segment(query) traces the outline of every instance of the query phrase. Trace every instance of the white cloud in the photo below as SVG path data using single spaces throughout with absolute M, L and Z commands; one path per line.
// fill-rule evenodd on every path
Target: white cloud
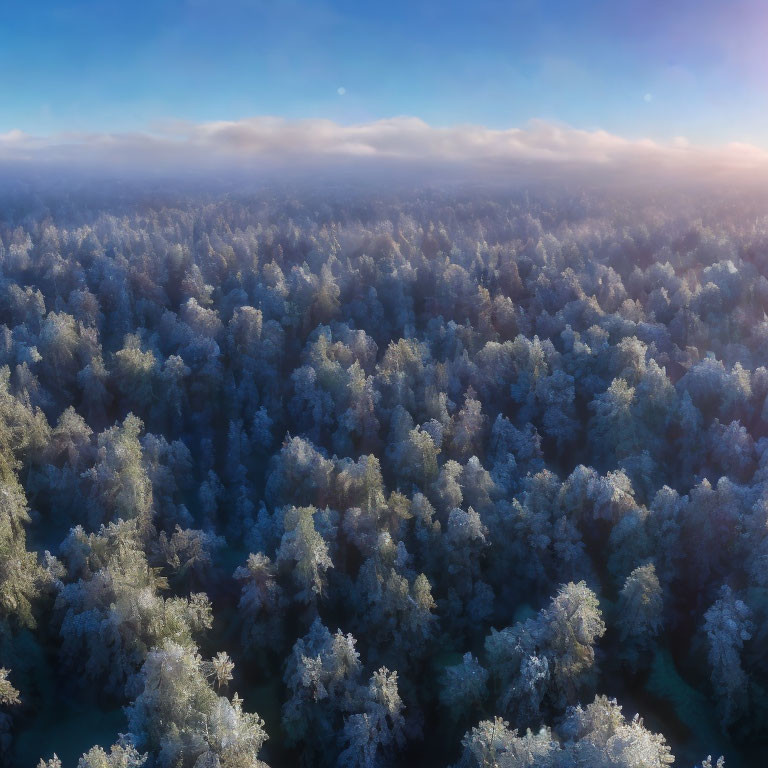
M 434 127 L 415 117 L 397 117 L 347 126 L 325 119 L 290 120 L 266 116 L 226 122 L 192 123 L 182 122 L 168 123 L 150 132 L 120 133 L 77 133 L 38 137 L 15 131 L 0 135 L 0 159 L 12 160 L 170 169 L 251 168 L 316 168 L 320 166 L 400 167 L 466 170 L 492 174 L 524 169 L 534 172 L 574 171 L 649 175 L 655 173 L 741 175 L 762 176 L 768 169 L 768 152 L 752 145 L 733 143 L 717 147 L 698 146 L 679 136 L 667 142 L 625 138 L 600 130 L 588 131 L 536 120 L 523 127 L 499 130 L 473 125 Z

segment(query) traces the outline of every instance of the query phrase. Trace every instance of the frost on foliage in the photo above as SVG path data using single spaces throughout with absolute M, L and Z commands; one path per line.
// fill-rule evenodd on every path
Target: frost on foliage
M 553 677 L 563 699 L 571 700 L 583 678 L 591 673 L 594 663 L 594 644 L 604 633 L 606 628 L 601 616 L 596 595 L 583 582 L 565 584 L 552 600 L 549 607 L 541 611 L 540 620 L 543 624 L 547 644 L 553 659 Z
M 662 768 L 673 763 L 674 759 L 663 737 L 646 729 L 641 718 L 637 714 L 629 723 L 621 713 L 621 708 L 616 701 L 603 696 L 596 696 L 594 702 L 583 709 L 579 706 L 569 708 L 563 723 L 558 729 L 564 740 L 564 751 L 569 754 L 575 765 L 618 768 Z
M 662 623 L 662 591 L 653 563 L 651 563 L 634 569 L 625 581 L 619 596 L 617 619 L 622 641 L 622 651 L 633 664 L 639 652 L 647 649 L 653 638 L 659 633 Z
M 97 459 L 96 464 L 85 474 L 90 490 L 88 501 L 89 521 L 93 526 L 119 519 L 127 520 L 135 518 L 145 519 L 150 515 L 152 504 L 152 486 L 142 462 L 142 451 L 139 436 L 144 426 L 142 421 L 130 413 L 121 424 L 117 424 L 99 435 Z
M 324 505 L 329 497 L 332 481 L 333 463 L 322 455 L 310 441 L 296 437 L 285 441 L 279 453 L 272 458 L 272 467 L 267 479 L 266 496 L 268 502 L 278 506 L 285 504 L 305 505 L 312 504 L 317 506 Z
M 129 726 L 137 747 L 157 754 L 158 765 L 164 768 L 180 765 L 200 767 L 214 765 L 223 768 L 260 768 L 264 765 L 257 756 L 267 738 L 263 722 L 258 715 L 244 712 L 236 693 L 231 700 L 216 694 L 207 678 L 206 664 L 194 648 L 186 648 L 168 640 L 161 648 L 154 649 L 148 654 L 140 675 L 140 692 L 127 711 Z
M 395 547 L 389 534 L 380 534 L 375 552 L 360 567 L 354 588 L 357 595 L 356 612 L 359 622 L 371 632 L 371 645 L 387 658 L 399 659 L 404 666 L 422 658 L 429 647 L 426 642 L 432 633 L 436 617 L 433 612 L 436 606 L 430 582 L 424 574 L 415 575 L 407 567 L 409 555 L 402 543 Z
M 486 719 L 465 737 L 463 766 L 647 767 L 668 763 L 663 742 L 602 698 L 581 709 L 616 676 L 618 688 L 700 628 L 690 659 L 690 687 L 710 674 L 725 726 L 757 740 L 765 733 L 765 619 L 768 578 L 768 369 L 768 227 L 758 199 L 690 196 L 621 199 L 616 194 L 433 190 L 368 196 L 334 187 L 309 194 L 277 190 L 174 195 L 174 203 L 132 198 L 129 187 L 83 197 L 68 185 L 64 195 L 0 193 L 0 660 L 14 672 L 0 674 L 0 748 L 7 749 L 12 731 L 35 728 L 31 710 L 52 705 L 33 680 L 34 640 L 59 653 L 62 674 L 130 707 L 134 745 L 88 752 L 86 765 L 125 767 L 142 759 L 159 768 L 239 768 L 257 764 L 264 729 L 228 692 L 235 675 L 258 685 L 285 673 L 283 722 L 292 760 L 309 765 L 397 765 L 418 754 L 416 724 L 426 722 L 425 753 L 452 723 Z M 201 659 L 195 650 L 213 624 L 213 610 L 242 640 L 212 658 Z M 429 660 L 456 647 L 473 651 L 438 677 Z M 21 713 L 8 677 L 24 689 Z M 329 633 L 317 616 L 345 630 Z
M 204 593 L 193 593 L 188 597 L 161 597 L 158 592 L 167 586 L 165 580 L 148 563 L 140 544 L 136 520 L 103 525 L 98 533 L 86 535 L 81 527 L 73 528 L 62 546 L 63 555 L 71 574 L 80 578 L 62 587 L 56 598 L 55 611 L 60 620 L 59 631 L 62 641 L 61 655 L 68 665 L 79 668 L 83 665 L 88 678 L 106 680 L 110 688 L 117 690 L 137 672 L 150 648 L 161 645 L 166 639 L 192 648 L 197 636 L 212 625 L 212 611 L 210 602 Z
M 328 569 L 333 567 L 326 542 L 316 529 L 314 519 L 316 511 L 313 507 L 292 507 L 284 512 L 285 531 L 278 550 L 276 561 L 278 565 L 285 563 L 290 565 L 295 583 L 298 588 L 296 599 L 306 603 L 314 603 L 318 597 L 322 598 L 326 583 L 325 574 Z
M 448 454 L 460 462 L 467 461 L 472 455 L 476 455 L 482 446 L 483 433 L 487 419 L 482 413 L 481 404 L 475 397 L 475 393 L 471 387 L 466 391 L 464 404 L 454 418 L 450 428 Z
M 724 585 L 720 591 L 718 600 L 708 609 L 704 617 L 704 630 L 706 634 L 708 647 L 708 658 L 711 670 L 711 679 L 720 704 L 721 717 L 724 727 L 733 724 L 747 707 L 748 683 L 747 675 L 742 666 L 742 650 L 745 642 L 751 639 L 754 626 L 751 620 L 751 611 L 744 602 L 736 598 L 729 586 Z
M 41 758 L 36 768 L 62 768 L 62 763 L 59 757 L 54 753 L 51 759 L 46 760 Z
M 353 711 L 360 699 L 361 693 L 359 680 L 362 669 L 354 638 L 339 631 L 333 636 L 319 619 L 315 619 L 307 635 L 297 640 L 287 661 L 284 679 L 290 695 L 283 708 L 282 723 L 290 744 L 305 739 L 316 748 L 332 743 L 343 714 Z
M 339 756 L 338 765 L 353 768 L 373 768 L 389 763 L 396 748 L 404 744 L 404 706 L 398 691 L 397 673 L 382 667 L 372 675 L 367 690 L 363 693 L 361 705 L 363 710 L 346 718 L 342 738 L 345 747 Z
M 27 550 L 25 526 L 31 521 L 24 491 L 14 472 L 0 460 L 0 623 L 11 618 L 23 626 L 34 627 L 36 622 L 33 612 L 33 604 L 48 580 L 48 573 L 38 565 L 36 554 Z
M 219 652 L 207 663 L 208 669 L 208 677 L 214 680 L 217 689 L 227 685 L 233 678 L 234 663 L 225 652 Z
M 8 675 L 10 674 L 10 670 L 4 668 L 0 668 L 0 704 L 5 705 L 11 705 L 20 703 L 20 696 L 19 691 L 15 689 L 8 679 Z
M 242 623 L 242 639 L 246 648 L 254 649 L 282 640 L 282 618 L 281 614 L 284 609 L 285 601 L 282 590 L 275 580 L 276 571 L 268 557 L 261 553 L 248 555 L 245 566 L 239 566 L 234 573 L 234 577 L 241 585 L 241 594 L 238 606 Z
M 463 655 L 462 664 L 446 667 L 440 682 L 440 703 L 457 719 L 467 713 L 475 710 L 481 705 L 487 694 L 488 673 L 479 663 L 477 659 L 469 652 Z
M 224 546 L 224 539 L 202 530 L 186 529 L 177 524 L 170 538 L 163 530 L 159 535 L 156 547 L 157 553 L 167 564 L 171 574 L 178 580 L 196 585 L 205 585 L 211 577 L 215 553 Z
M 108 752 L 101 747 L 95 746 L 83 755 L 78 761 L 77 768 L 141 768 L 147 763 L 148 754 L 140 754 L 131 743 L 122 740 L 112 746 Z
M 546 608 L 542 609 L 536 617 L 500 631 L 493 630 L 484 642 L 489 669 L 501 693 L 497 702 L 502 711 L 514 714 L 525 721 L 537 718 L 545 699 L 557 706 L 576 700 L 577 695 L 594 672 L 594 645 L 605 631 L 596 596 L 583 583 L 564 585 Z
M 545 728 L 534 734 L 529 729 L 524 736 L 518 736 L 517 730 L 510 730 L 508 722 L 496 716 L 492 721 L 483 721 L 464 736 L 462 741 L 463 751 L 461 758 L 454 768 L 485 768 L 490 765 L 499 768 L 555 768 L 559 767 L 560 748 L 550 731 Z
M 543 727 L 537 734 L 528 730 L 524 736 L 519 736 L 516 730 L 510 730 L 508 723 L 500 718 L 482 722 L 466 734 L 462 742 L 464 749 L 462 756 L 454 768 L 484 768 L 491 765 L 500 768 L 560 768 L 567 767 L 602 768 L 663 768 L 673 763 L 674 759 L 663 737 L 647 730 L 637 714 L 630 722 L 624 718 L 616 701 L 597 695 L 593 703 L 584 708 L 578 706 L 569 708 L 563 721 L 554 731 Z

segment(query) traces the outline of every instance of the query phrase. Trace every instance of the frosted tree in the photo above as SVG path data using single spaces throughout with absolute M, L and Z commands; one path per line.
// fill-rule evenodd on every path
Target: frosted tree
M 674 577 L 682 554 L 679 542 L 684 508 L 688 497 L 682 497 L 673 489 L 665 485 L 657 491 L 650 506 L 647 522 L 647 529 L 655 561 L 655 566 L 659 580 L 664 585 L 668 586 Z
M 440 540 L 442 549 L 440 566 L 435 577 L 437 594 L 443 595 L 441 603 L 446 625 L 450 625 L 452 631 L 464 632 L 487 620 L 493 609 L 494 591 L 483 577 L 484 552 L 490 548 L 488 530 L 477 513 L 471 507 L 467 512 L 457 509 L 451 511 L 445 531 Z
M 396 748 L 402 746 L 405 737 L 404 730 L 404 706 L 398 691 L 397 673 L 382 667 L 372 675 L 368 687 L 363 696 L 362 704 L 364 711 L 350 716 L 345 720 L 342 738 L 345 747 L 339 756 L 338 765 L 351 768 L 373 768 L 390 763 Z
M 632 410 L 636 391 L 623 378 L 616 378 L 605 392 L 596 396 L 589 408 L 594 412 L 590 435 L 596 456 L 601 457 L 603 462 L 608 465 L 615 461 L 636 453 L 640 447 Z
M 238 606 L 243 624 L 241 637 L 247 648 L 258 648 L 278 643 L 282 638 L 282 612 L 286 602 L 281 588 L 276 580 L 276 571 L 270 559 L 261 553 L 249 554 L 245 565 L 237 568 L 234 573 L 234 577 L 241 585 L 241 595 Z
M 483 466 L 477 456 L 471 456 L 462 469 L 460 480 L 462 492 L 467 504 L 480 512 L 485 512 L 491 505 L 493 499 L 497 497 L 497 488 L 490 474 Z
M 15 473 L 0 459 L 0 630 L 5 622 L 12 619 L 22 626 L 33 627 L 37 623 L 33 614 L 33 604 L 46 580 L 46 572 L 38 564 L 36 555 L 26 549 L 26 526 L 30 519 L 26 497 Z
M 553 734 L 546 727 L 535 734 L 529 730 L 524 736 L 518 736 L 517 730 L 510 730 L 508 722 L 496 716 L 493 720 L 482 721 L 462 738 L 463 751 L 460 759 L 454 768 L 558 768 L 562 763 L 561 749 Z
M 319 619 L 315 619 L 307 635 L 297 640 L 287 661 L 284 678 L 290 697 L 283 707 L 282 723 L 290 745 L 304 740 L 309 755 L 320 752 L 333 746 L 344 715 L 356 711 L 363 694 L 360 679 L 362 667 L 354 638 L 339 631 L 333 636 Z
M 467 733 L 462 741 L 464 751 L 455 768 L 560 768 L 564 766 L 588 766 L 592 768 L 663 768 L 673 763 L 674 759 L 663 737 L 647 730 L 637 715 L 629 722 L 624 718 L 616 701 L 598 695 L 585 709 L 579 706 L 569 708 L 564 719 L 555 731 L 545 727 L 533 734 L 530 730 L 523 736 L 510 729 L 507 722 L 499 718 L 489 721 L 484 721 Z
M 152 487 L 142 462 L 142 452 L 139 436 L 143 428 L 143 422 L 130 413 L 122 423 L 110 428 L 98 436 L 98 446 L 97 463 L 85 474 L 90 488 L 88 503 L 90 521 L 93 526 L 114 520 L 138 518 L 148 521 L 152 508 Z
M 50 312 L 46 317 L 40 332 L 39 342 L 40 350 L 50 370 L 51 378 L 65 385 L 70 384 L 78 372 L 78 356 L 81 347 L 80 330 L 74 317 L 66 313 Z
M 424 574 L 417 575 L 405 574 L 401 555 L 405 552 L 404 547 L 395 547 L 391 539 L 385 534 L 380 536 L 375 554 L 364 562 L 359 571 L 355 586 L 358 597 L 356 607 L 361 630 L 366 629 L 373 633 L 373 647 L 383 653 L 386 659 L 402 659 L 402 664 L 407 665 L 422 659 L 429 646 L 426 642 L 432 632 L 435 617 L 433 613 L 436 606 L 430 582 Z
M 84 671 L 89 678 L 106 681 L 109 688 L 119 691 L 122 685 L 137 672 L 149 650 L 169 639 L 188 647 L 193 647 L 195 638 L 212 625 L 212 611 L 210 602 L 204 593 L 192 593 L 187 597 L 161 597 L 158 592 L 168 584 L 149 564 L 142 548 L 137 519 L 103 526 L 97 534 L 86 534 L 80 526 L 73 529 L 61 547 L 63 559 L 72 575 L 80 578 L 63 586 L 57 595 L 54 607 L 62 640 L 61 655 L 66 664 Z
M 8 675 L 10 674 L 10 670 L 4 668 L 0 668 L 0 704 L 5 705 L 12 705 L 20 703 L 20 696 L 19 691 L 16 690 L 8 679 Z
M 123 348 L 115 353 L 113 375 L 124 402 L 131 408 L 143 414 L 152 403 L 153 395 L 153 385 L 158 373 L 158 365 L 155 355 L 151 350 L 143 351 L 140 337 L 136 334 L 126 334 Z
M 661 588 L 653 562 L 633 570 L 625 581 L 619 596 L 617 619 L 622 642 L 622 653 L 635 665 L 641 652 L 647 650 L 652 640 L 661 630 L 663 605 Z
M 624 718 L 616 701 L 603 696 L 596 696 L 594 701 L 585 708 L 578 706 L 569 708 L 565 720 L 558 730 L 565 740 L 564 749 L 571 764 L 582 766 L 629 768 L 662 768 L 675 762 L 670 750 L 663 737 L 646 729 L 641 718 L 637 715 L 629 722 Z
M 139 753 L 129 741 L 120 741 L 107 751 L 98 746 L 92 748 L 79 759 L 77 768 L 141 768 L 147 763 L 148 755 Z
M 403 483 L 403 490 L 409 488 L 406 483 L 410 482 L 425 491 L 435 479 L 438 472 L 438 457 L 440 450 L 431 434 L 423 428 L 415 428 L 408 431 L 401 442 L 394 444 L 392 453 L 394 457 L 394 466 L 398 476 Z
M 594 644 L 605 633 L 605 625 L 601 617 L 597 596 L 582 582 L 563 585 L 548 607 L 542 610 L 540 620 L 545 628 L 546 642 L 553 659 L 552 672 L 554 682 L 562 700 L 572 701 L 583 682 L 593 673 L 595 659 Z
M 543 608 L 537 616 L 500 631 L 493 630 L 484 643 L 489 668 L 498 692 L 498 705 L 502 711 L 515 714 L 518 719 L 531 720 L 537 718 L 545 701 L 558 706 L 577 699 L 578 694 L 594 674 L 594 645 L 605 631 L 596 595 L 582 582 L 563 585 L 547 607 Z
M 499 631 L 493 630 L 484 642 L 487 662 L 494 683 L 493 689 L 497 694 L 498 711 L 507 713 L 522 721 L 532 721 L 539 718 L 545 699 L 552 690 L 552 682 L 549 659 L 544 645 L 546 641 L 544 629 L 538 617 Z
M 141 692 L 127 710 L 129 726 L 137 747 L 155 753 L 157 764 L 163 768 L 178 765 L 219 765 L 223 768 L 263 768 L 264 764 L 257 756 L 267 738 L 259 715 L 244 713 L 240 699 L 235 694 L 231 701 L 216 694 L 206 678 L 205 663 L 194 648 L 184 647 L 172 641 L 167 641 L 149 653 L 140 675 Z
M 37 768 L 62 768 L 62 763 L 59 757 L 54 753 L 51 759 L 45 760 L 42 757 L 38 763 Z
M 488 673 L 479 663 L 477 659 L 469 652 L 464 654 L 461 664 L 446 667 L 440 681 L 440 704 L 447 709 L 455 719 L 461 719 L 464 715 L 479 708 L 487 694 Z
M 562 370 L 555 370 L 552 375 L 536 380 L 536 396 L 541 405 L 543 413 L 541 423 L 545 434 L 555 439 L 560 450 L 571 443 L 575 438 L 579 427 L 576 417 L 574 401 L 575 397 L 574 378 Z
M 210 582 L 213 571 L 215 554 L 224 546 L 224 539 L 207 531 L 184 528 L 177 524 L 170 538 L 164 530 L 159 533 L 157 544 L 150 548 L 156 556 L 167 568 L 176 581 L 188 585 L 199 587 Z
M 318 597 L 322 597 L 325 587 L 325 574 L 328 569 L 333 567 L 325 540 L 316 529 L 314 521 L 315 509 L 311 507 L 292 507 L 284 512 L 285 531 L 278 550 L 276 561 L 279 566 L 284 563 L 290 566 L 294 580 L 299 590 L 296 595 L 297 600 L 313 605 Z
M 332 483 L 333 463 L 329 460 L 308 441 L 301 438 L 290 438 L 285 441 L 279 453 L 274 456 L 271 462 L 271 469 L 267 478 L 266 493 L 267 502 L 278 506 L 287 504 L 323 506 L 329 499 Z
M 460 507 L 463 499 L 463 493 L 460 480 L 462 472 L 462 466 L 457 462 L 451 459 L 445 462 L 440 469 L 439 474 L 433 486 L 433 490 L 434 496 L 432 496 L 434 503 L 447 512 L 455 508 Z
M 480 401 L 476 399 L 474 390 L 470 387 L 466 392 L 464 404 L 455 417 L 450 429 L 449 454 L 459 462 L 465 462 L 472 456 L 477 454 L 480 449 L 487 419 L 482 413 Z
M 720 590 L 718 599 L 707 611 L 704 618 L 704 630 L 707 636 L 708 654 L 712 682 L 719 701 L 722 723 L 726 727 L 734 723 L 747 708 L 748 678 L 742 666 L 741 657 L 744 643 L 751 638 L 753 629 L 751 618 L 751 612 L 746 604 L 735 596 L 729 586 L 725 585 Z

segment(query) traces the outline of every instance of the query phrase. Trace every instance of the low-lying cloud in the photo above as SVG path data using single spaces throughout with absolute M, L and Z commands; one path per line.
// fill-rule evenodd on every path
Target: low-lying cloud
M 453 169 L 497 175 L 522 170 L 545 174 L 568 172 L 621 175 L 629 173 L 636 175 L 671 174 L 747 177 L 760 181 L 768 171 L 768 150 L 738 142 L 715 147 L 697 146 L 681 138 L 666 142 L 624 138 L 601 130 L 589 131 L 536 120 L 521 128 L 498 130 L 472 125 L 434 127 L 415 117 L 398 117 L 346 126 L 326 119 L 289 120 L 275 117 L 255 117 L 236 121 L 200 123 L 174 122 L 146 132 L 118 133 L 71 133 L 42 137 L 14 131 L 0 135 L 0 160 L 17 163 L 48 163 L 97 167 L 169 170 L 316 168 L 332 167 Z

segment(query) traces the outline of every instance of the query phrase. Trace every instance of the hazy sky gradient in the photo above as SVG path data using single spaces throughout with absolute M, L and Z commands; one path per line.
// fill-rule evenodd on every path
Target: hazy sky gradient
M 327 118 L 345 126 L 402 115 L 419 117 L 435 127 L 469 123 L 495 129 L 518 127 L 535 118 L 588 130 L 601 129 L 629 139 L 649 138 L 665 142 L 681 135 L 697 143 L 716 144 L 737 141 L 768 148 L 768 4 L 754 0 L 595 1 L 557 0 L 484 0 L 468 2 L 410 0 L 306 2 L 299 0 L 162 0 L 134 2 L 38 0 L 31 2 L 8 1 L 0 5 L 0 133 L 18 130 L 39 136 L 63 132 L 150 130 L 173 119 L 199 123 L 268 115 L 291 118 Z

